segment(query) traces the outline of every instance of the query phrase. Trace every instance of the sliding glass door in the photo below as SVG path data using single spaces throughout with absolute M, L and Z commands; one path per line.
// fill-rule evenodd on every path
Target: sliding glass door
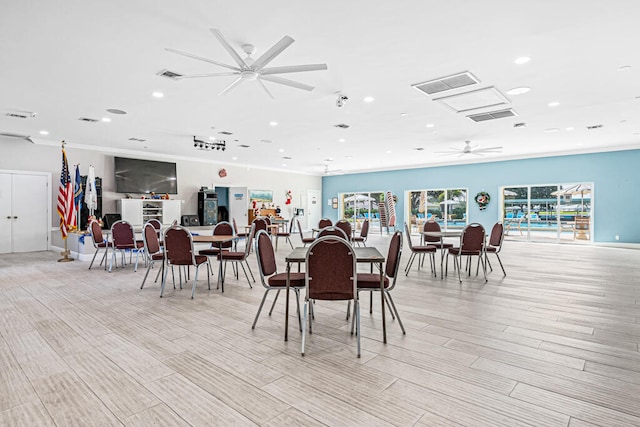
M 379 231 L 380 227 L 379 202 L 384 201 L 384 192 L 358 192 L 356 193 L 345 193 L 341 194 L 341 218 L 346 219 L 352 223 L 352 227 L 356 230 L 360 230 L 364 220 L 368 218 L 370 225 L 370 230 L 375 229 Z
M 509 239 L 545 242 L 575 242 L 591 240 L 591 193 L 592 185 L 588 183 L 570 183 L 564 184 L 504 187 L 502 191 L 502 215 L 506 233 Z
M 411 226 L 411 230 L 415 232 L 420 232 L 425 221 L 434 220 L 439 223 L 442 229 L 455 228 L 463 228 L 467 223 L 467 197 L 468 191 L 465 189 L 441 189 L 437 190 L 416 190 L 408 192 L 408 197 L 409 207 L 405 221 Z

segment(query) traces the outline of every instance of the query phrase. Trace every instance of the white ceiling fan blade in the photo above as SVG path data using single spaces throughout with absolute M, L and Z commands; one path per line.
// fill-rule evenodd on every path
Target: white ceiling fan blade
M 311 91 L 315 88 L 305 84 L 275 76 L 267 75 L 265 76 L 261 75 L 257 78 L 264 80 L 270 81 L 276 83 L 292 87 L 304 90 Z
M 478 149 L 472 150 L 472 152 L 477 153 L 483 153 L 498 152 L 502 150 L 504 148 L 501 146 L 497 146 L 495 147 L 480 148 Z
M 262 79 L 257 79 L 258 84 L 262 87 L 269 96 L 273 99 L 275 99 L 274 97 L 268 89 L 261 80 Z
M 294 42 L 294 39 L 288 36 L 284 36 L 283 38 L 257 59 L 255 61 L 252 65 L 253 70 L 260 70 L 270 62 L 285 49 Z
M 271 67 L 262 69 L 260 72 L 263 75 L 290 73 L 312 71 L 327 70 L 327 64 L 309 64 L 307 65 L 281 66 L 282 67 Z
M 226 39 L 221 32 L 217 29 L 212 28 L 210 31 L 217 39 L 220 43 L 228 52 L 232 57 L 236 63 L 240 66 L 241 69 L 247 69 L 250 67 L 246 63 L 238 54 L 232 46 L 228 43 Z
M 225 95 L 232 89 L 238 85 L 244 80 L 242 77 L 239 77 L 230 84 L 221 92 L 217 95 L 219 96 L 221 96 Z
M 216 65 L 238 71 L 242 71 L 241 69 L 227 64 L 222 63 L 209 59 L 195 55 L 185 52 L 169 48 L 165 48 L 167 51 L 184 56 L 194 59 L 202 61 Z
M 241 73 L 239 72 L 226 72 L 224 73 L 211 73 L 199 74 L 187 75 L 176 77 L 174 78 L 177 80 L 193 78 L 208 77 L 223 76 L 238 75 Z

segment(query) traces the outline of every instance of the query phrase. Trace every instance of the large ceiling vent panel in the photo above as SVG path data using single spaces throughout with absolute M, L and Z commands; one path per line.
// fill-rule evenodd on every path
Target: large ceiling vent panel
M 480 122 L 502 118 L 518 116 L 513 109 L 505 109 L 503 110 L 494 111 L 490 112 L 468 115 L 467 117 L 476 122 Z
M 474 75 L 469 72 L 460 73 L 440 78 L 420 83 L 413 84 L 412 87 L 428 95 L 431 95 L 453 89 L 479 84 L 480 82 Z
M 509 100 L 499 91 L 494 86 L 457 94 L 433 99 L 452 110 L 458 113 L 466 112 L 478 109 L 496 107 L 509 104 Z

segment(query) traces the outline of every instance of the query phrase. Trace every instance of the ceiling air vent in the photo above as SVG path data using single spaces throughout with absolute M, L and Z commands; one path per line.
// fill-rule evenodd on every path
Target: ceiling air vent
M 432 95 L 438 93 L 467 86 L 476 85 L 480 82 L 474 75 L 469 72 L 460 73 L 412 85 L 411 86 L 428 95 Z
M 602 123 L 597 125 L 593 125 L 585 127 L 589 130 L 598 129 L 603 127 Z
M 479 122 L 491 120 L 508 117 L 513 117 L 517 115 L 513 109 L 505 109 L 501 110 L 483 113 L 468 115 L 467 117 L 476 122 Z
M 183 77 L 183 75 L 169 70 L 164 69 L 157 73 L 158 76 L 160 76 L 175 80 L 177 80 L 182 77 Z
M 222 131 L 218 132 L 218 134 L 227 135 L 231 135 L 234 133 L 226 131 L 225 131 Z
M 140 138 L 132 137 L 128 139 L 129 141 L 136 142 L 144 142 L 147 140 L 145 139 Z
M 32 112 L 14 110 L 16 111 L 11 111 L 7 113 L 6 112 L 6 116 L 14 118 L 26 119 L 29 118 L 34 118 L 36 117 L 36 113 Z
M 90 123 L 94 123 L 100 121 L 97 119 L 90 118 L 84 117 L 80 117 L 79 120 L 82 121 Z
M 238 146 L 238 147 L 243 148 L 250 148 L 250 146 L 245 144 L 241 144 L 239 145 Z
M 334 127 L 343 129 L 347 129 L 351 126 L 350 125 L 342 123 L 340 124 L 339 124 L 334 125 Z

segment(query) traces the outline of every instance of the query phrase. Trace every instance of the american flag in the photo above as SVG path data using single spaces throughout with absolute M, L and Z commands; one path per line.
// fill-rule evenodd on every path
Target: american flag
M 62 167 L 60 179 L 60 183 L 57 202 L 57 211 L 60 218 L 60 228 L 63 239 L 67 239 L 68 231 L 75 229 L 77 223 L 74 208 L 74 197 L 73 184 L 70 177 L 66 153 L 63 146 L 62 151 Z

